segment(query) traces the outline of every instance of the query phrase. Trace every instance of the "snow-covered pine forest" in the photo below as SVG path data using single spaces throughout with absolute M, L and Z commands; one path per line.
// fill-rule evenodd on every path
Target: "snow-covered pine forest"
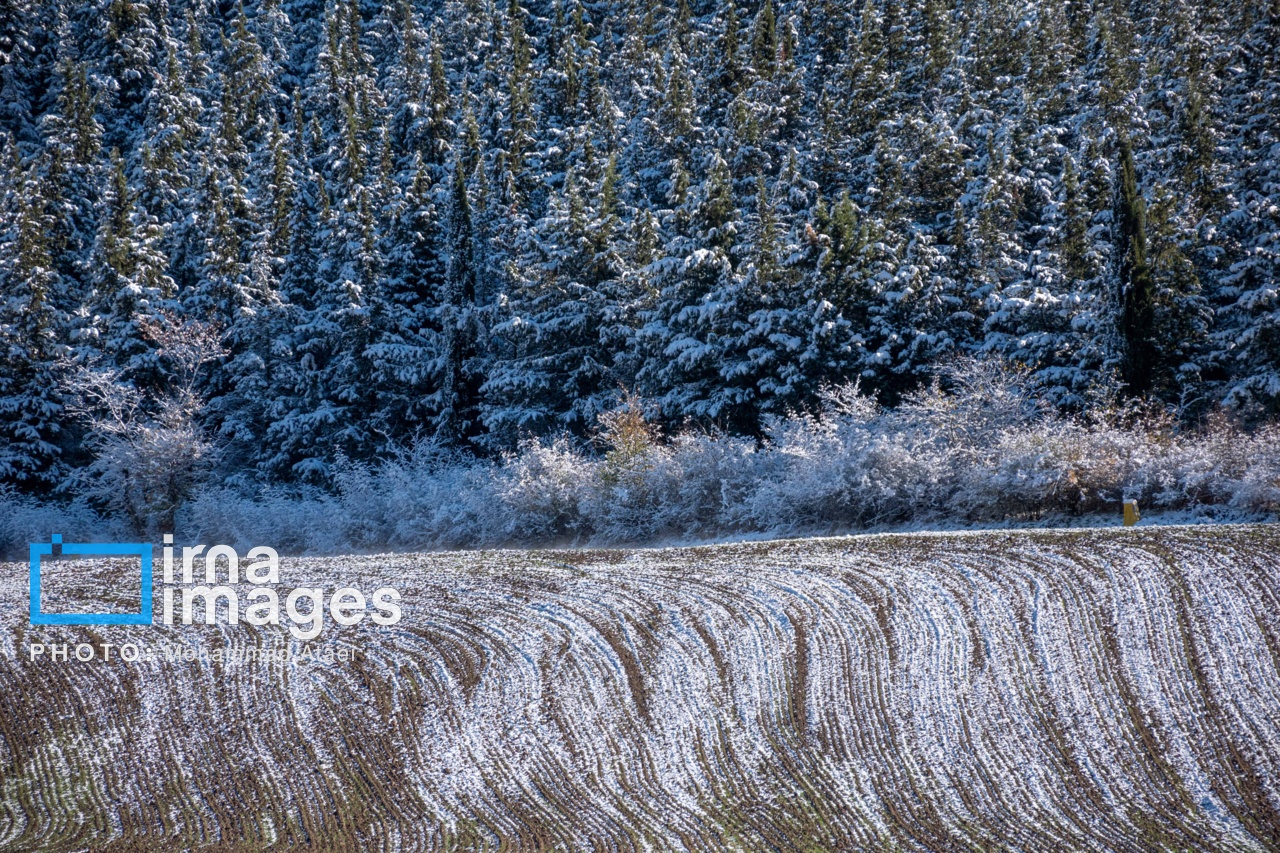
M 968 355 L 1020 366 L 1037 402 L 1077 418 L 1140 399 L 1164 405 L 1184 425 L 1224 412 L 1248 427 L 1280 410 L 1280 0 L 788 0 L 630 0 L 537 2 L 362 0 L 2 0 L 0 29 L 0 481 L 28 494 L 90 483 L 131 422 L 198 430 L 217 481 L 244 489 L 269 484 L 333 485 L 342 470 L 417 445 L 496 460 L 528 438 L 564 437 L 585 451 L 627 392 L 656 430 L 761 439 L 822 412 L 822 389 L 852 384 L 887 407 L 916 400 L 940 367 Z M 178 441 L 151 454 L 190 452 Z

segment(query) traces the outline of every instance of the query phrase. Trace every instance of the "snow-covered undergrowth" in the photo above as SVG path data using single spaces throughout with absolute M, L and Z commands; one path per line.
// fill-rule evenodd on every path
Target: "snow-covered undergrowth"
M 716 539 L 751 534 L 781 535 L 841 532 L 900 524 L 978 524 L 1118 512 L 1121 499 L 1136 498 L 1146 510 L 1180 510 L 1210 507 L 1221 512 L 1271 516 L 1280 508 L 1280 426 L 1246 431 L 1221 420 L 1196 431 L 1178 430 L 1166 419 L 1128 414 L 1089 421 L 1057 415 L 1001 374 L 977 372 L 952 392 L 926 391 L 896 409 L 884 409 L 852 389 L 830 394 L 823 415 L 774 421 L 763 443 L 719 434 L 685 434 L 663 441 L 640 422 L 604 432 L 604 454 L 583 452 L 566 441 L 532 441 L 499 461 L 478 461 L 426 444 L 375 464 L 347 464 L 338 472 L 335 492 L 244 492 L 218 486 L 201 489 L 178 511 L 176 527 L 188 539 L 239 544 L 271 542 L 283 551 L 316 554 L 389 549 L 406 550 L 576 543 L 627 544 Z M 51 530 L 91 527 L 94 516 L 86 507 L 43 507 L 0 492 L 0 553 L 15 558 Z
M 1056 515 L 1118 514 L 1120 501 L 1132 497 L 1154 511 L 1208 507 L 1235 512 L 1273 515 L 1280 507 L 1280 426 L 1246 432 L 1223 420 L 1196 431 L 1177 430 L 1167 418 L 1121 413 L 1092 420 L 1064 417 L 1044 405 L 1010 373 L 976 364 L 950 390 L 928 389 L 895 409 L 884 409 L 852 387 L 829 393 L 823 414 L 775 420 L 763 443 L 719 434 L 689 433 L 664 441 L 640 419 L 623 416 L 606 422 L 601 438 L 605 454 L 584 453 L 567 441 L 531 441 L 498 462 L 475 462 L 426 445 L 375 465 L 348 465 L 337 475 L 337 493 L 304 498 L 284 493 L 246 498 L 230 490 L 205 491 L 178 514 L 179 529 L 198 533 L 202 541 L 267 541 L 285 535 L 282 547 L 315 553 L 341 553 L 355 549 L 427 549 L 563 543 L 631 544 L 761 534 L 779 535 L 842 532 L 893 524 L 979 524 Z
M 646 551 L 495 552 L 286 559 L 281 573 L 292 583 L 401 588 L 406 618 L 395 627 L 327 625 L 313 655 L 290 663 L 184 661 L 27 663 L 28 642 L 173 644 L 185 648 L 276 647 L 287 639 L 273 626 L 30 628 L 25 621 L 25 565 L 0 565 L 0 850 L 252 850 L 298 845 L 320 850 L 478 851 L 1245 850 L 1274 849 L 1280 826 L 1280 527 L 1264 526 L 881 536 Z M 355 652 L 354 662 L 325 662 L 337 650 Z
M 51 533 L 62 533 L 68 541 L 124 541 L 131 532 L 124 524 L 114 519 L 104 517 L 82 500 L 68 504 L 37 501 L 20 496 L 0 485 L 0 559 L 25 559 L 29 543 L 48 541 Z

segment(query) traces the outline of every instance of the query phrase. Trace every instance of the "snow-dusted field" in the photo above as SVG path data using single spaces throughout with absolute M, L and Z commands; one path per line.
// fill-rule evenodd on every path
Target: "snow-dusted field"
M 242 626 L 190 627 L 33 628 L 27 625 L 26 564 L 0 565 L 0 850 L 167 850 L 208 845 L 233 851 L 299 843 L 326 850 L 1024 850 L 1280 850 L 1280 528 L 1271 525 L 857 537 L 646 551 L 494 552 L 283 560 L 283 586 L 398 586 L 406 617 L 395 627 L 328 625 L 310 653 L 286 663 L 194 660 L 28 662 L 30 643 L 135 643 L 204 650 L 285 644 L 284 630 Z

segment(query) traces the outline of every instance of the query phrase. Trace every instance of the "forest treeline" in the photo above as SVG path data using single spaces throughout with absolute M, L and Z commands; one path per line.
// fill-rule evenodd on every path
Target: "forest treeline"
M 200 428 L 218 437 L 220 474 L 237 482 L 332 482 L 335 460 L 374 460 L 416 440 L 491 456 L 530 436 L 590 436 L 626 389 L 642 395 L 653 423 L 762 437 L 772 415 L 818 413 L 823 388 L 852 384 L 893 406 L 957 356 L 981 354 L 1025 366 L 1040 398 L 1069 413 L 1150 397 L 1194 421 L 1224 406 L 1246 420 L 1273 417 L 1280 400 L 1280 0 L 750 0 L 445 0 L 244 0 L 0 0 L 0 482 L 46 492 L 91 463 L 104 418 L 121 398 L 163 427 L 167 400 L 193 405 Z M 181 344 L 214 328 L 214 355 L 193 360 Z M 115 398 L 85 372 L 129 390 Z

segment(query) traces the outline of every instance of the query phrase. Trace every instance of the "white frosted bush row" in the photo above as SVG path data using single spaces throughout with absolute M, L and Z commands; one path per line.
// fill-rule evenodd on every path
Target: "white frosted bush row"
M 1280 431 L 1272 428 L 1249 435 L 1222 425 L 1206 433 L 1182 436 L 1054 418 L 1000 426 L 988 435 L 946 437 L 911 415 L 882 413 L 868 419 L 841 415 L 776 423 L 765 445 L 719 435 L 688 435 L 650 447 L 622 470 L 573 449 L 567 441 L 530 442 L 517 454 L 494 464 L 444 458 L 432 447 L 372 466 L 347 466 L 340 478 L 337 496 L 268 495 L 250 501 L 227 490 L 199 497 L 180 514 L 179 526 L 220 541 L 277 541 L 287 531 L 283 547 L 320 553 L 356 548 L 445 548 L 554 543 L 637 543 L 754 533 L 811 533 L 896 523 L 983 522 L 1033 518 L 1045 513 L 1115 513 L 1122 498 L 1133 497 L 1149 508 L 1178 509 L 1209 505 L 1255 513 L 1274 513 L 1280 506 Z
M 1197 431 L 1176 430 L 1168 419 L 1122 412 L 1091 420 L 1063 416 L 1043 405 L 1005 368 L 972 362 L 951 376 L 949 390 L 931 388 L 888 410 L 849 387 L 828 393 L 824 413 L 772 421 L 762 442 L 716 434 L 683 434 L 666 441 L 633 438 L 627 453 L 590 454 L 565 439 L 526 442 L 517 453 L 492 462 L 477 461 L 426 443 L 374 464 L 340 464 L 336 493 L 267 491 L 250 498 L 230 488 L 201 489 L 176 515 L 183 536 L 229 543 L 271 542 L 288 551 L 318 553 L 387 548 L 444 548 L 553 543 L 637 543 L 750 534 L 833 532 L 883 524 L 989 522 L 1063 514 L 1115 513 L 1122 498 L 1137 498 L 1145 508 L 1182 509 L 1208 505 L 1255 514 L 1280 510 L 1280 428 L 1274 425 L 1247 432 L 1222 420 Z M 98 517 L 84 504 L 49 509 L 0 492 L 0 548 L 12 555 L 56 528 L 65 534 L 100 529 Z

